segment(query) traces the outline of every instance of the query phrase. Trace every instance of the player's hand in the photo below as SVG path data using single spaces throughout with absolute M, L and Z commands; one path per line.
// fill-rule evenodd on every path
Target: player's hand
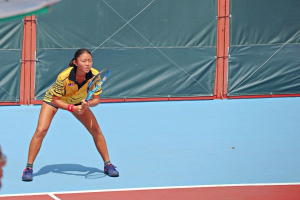
M 89 108 L 89 102 L 88 101 L 82 100 L 82 101 L 81 105 L 83 110 L 85 110 Z
M 76 114 L 83 114 L 85 110 L 85 109 L 82 108 L 82 105 L 77 105 L 79 106 L 74 106 L 73 108 L 73 112 Z

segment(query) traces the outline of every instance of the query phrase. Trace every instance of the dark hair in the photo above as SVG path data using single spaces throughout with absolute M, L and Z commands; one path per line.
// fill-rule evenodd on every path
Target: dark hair
M 83 49 L 78 49 L 75 53 L 73 58 L 72 59 L 69 63 L 69 67 L 75 67 L 76 66 L 73 62 L 75 59 L 76 61 L 78 57 L 83 54 L 86 53 L 90 54 L 92 56 L 91 52 L 89 50 L 82 48 Z

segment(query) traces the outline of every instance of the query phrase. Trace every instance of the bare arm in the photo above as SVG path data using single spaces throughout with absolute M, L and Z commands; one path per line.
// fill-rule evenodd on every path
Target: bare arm
M 89 100 L 89 107 L 95 107 L 96 106 L 100 103 L 100 99 L 99 95 L 94 95 L 92 100 Z

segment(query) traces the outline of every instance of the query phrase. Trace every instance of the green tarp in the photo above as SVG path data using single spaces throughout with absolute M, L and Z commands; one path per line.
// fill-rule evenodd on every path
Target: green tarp
M 253 95 L 288 94 L 300 94 L 300 58 L 299 54 L 300 50 L 300 2 L 292 0 L 280 0 L 275 2 L 271 0 L 257 0 L 247 1 L 231 0 L 230 37 L 230 41 L 228 71 L 228 96 Z
M 212 96 L 214 89 L 216 60 L 217 14 L 217 0 L 211 0 L 162 0 L 158 1 L 144 0 L 134 0 L 130 1 L 122 0 L 99 1 L 93 0 L 84 1 L 76 0 L 65 0 L 53 6 L 51 14 L 37 17 L 37 51 L 36 82 L 35 89 L 36 99 L 42 99 L 46 90 L 55 80 L 58 73 L 67 67 L 75 51 L 79 48 L 86 48 L 93 52 L 94 67 L 99 70 L 108 66 L 111 70 L 110 77 L 103 86 L 102 98 L 174 97 L 191 96 Z
M 20 96 L 20 84 L 21 62 L 21 55 L 23 36 L 23 24 L 22 20 L 13 21 L 5 22 L 0 23 L 0 64 L 1 62 L 0 71 L 0 102 L 19 102 Z
M 55 80 L 58 73 L 67 67 L 75 51 L 80 48 L 86 48 L 93 52 L 94 66 L 98 71 L 108 66 L 111 70 L 110 77 L 103 86 L 102 98 L 177 97 L 212 96 L 214 91 L 216 59 L 217 23 L 217 0 L 191 0 L 187 1 L 179 0 L 134 0 L 130 1 L 122 0 L 89 0 L 85 1 L 75 0 L 65 0 L 53 6 L 50 14 L 37 17 L 37 54 L 35 89 L 35 100 L 42 100 L 46 91 Z M 284 94 L 300 94 L 300 79 L 299 75 L 300 67 L 300 3 L 292 0 L 280 0 L 275 3 L 271 0 L 261 0 L 246 1 L 230 0 L 230 42 L 228 64 L 228 96 Z M 21 20 L 0 23 L 0 78 L 0 102 L 19 102 L 20 78 L 23 23 Z
M 33 14 L 37 14 L 46 13 L 50 5 L 59 1 L 59 0 L 12 0 L 8 1 L 0 1 L 0 64 L 1 62 L 0 71 L 0 102 L 20 102 L 20 83 L 22 52 L 23 33 L 24 23 L 21 18 Z

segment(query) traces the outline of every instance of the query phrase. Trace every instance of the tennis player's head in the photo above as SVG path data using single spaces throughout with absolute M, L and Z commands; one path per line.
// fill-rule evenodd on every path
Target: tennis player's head
M 69 67 L 77 67 L 77 69 L 78 71 L 87 73 L 89 72 L 91 68 L 93 63 L 92 60 L 92 55 L 90 51 L 86 49 L 78 49 L 75 53 L 73 58 L 72 59 L 69 64 Z

